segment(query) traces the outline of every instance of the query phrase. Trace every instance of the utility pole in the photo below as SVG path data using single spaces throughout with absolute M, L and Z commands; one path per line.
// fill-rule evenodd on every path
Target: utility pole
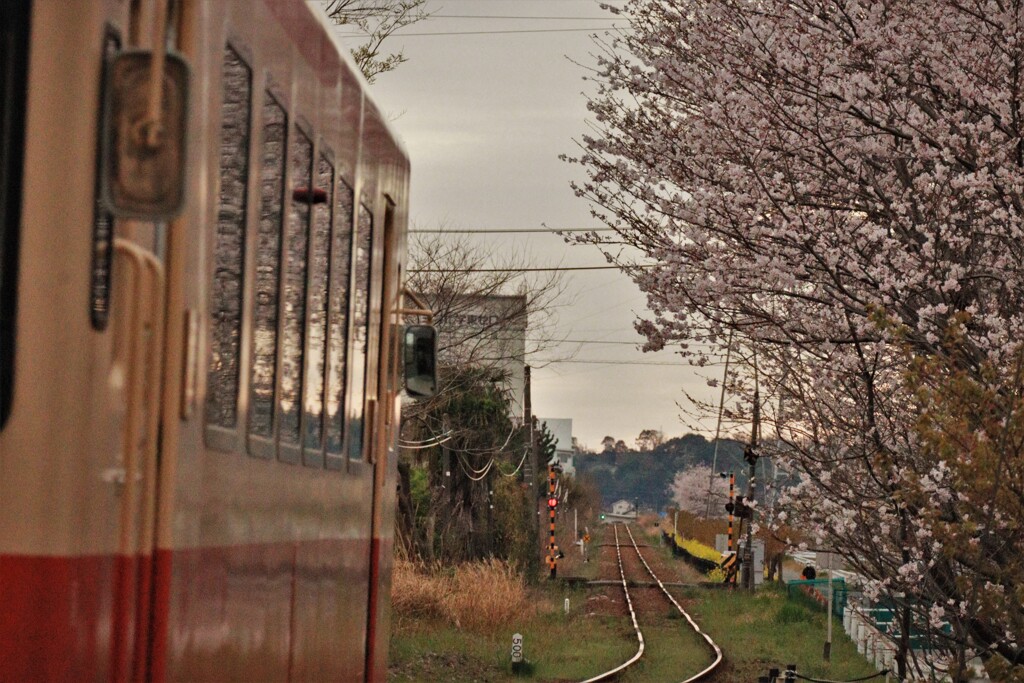
M 538 469 L 536 442 L 532 412 L 531 391 L 531 367 L 527 364 L 524 368 L 524 422 L 528 444 L 527 458 L 524 467 L 524 480 L 526 497 L 529 511 L 528 530 L 534 549 L 528 556 L 528 566 L 529 576 L 538 576 L 540 558 L 537 552 L 539 541 L 540 528 L 538 504 L 538 494 L 536 487 Z
M 446 435 L 444 440 L 441 445 L 442 460 L 441 465 L 442 485 L 448 500 L 449 506 L 455 501 L 454 481 L 451 472 L 450 450 L 447 444 L 448 439 L 447 436 L 451 431 L 449 415 L 445 414 L 442 417 L 442 434 Z
M 535 502 L 537 498 L 534 488 L 537 471 L 537 454 L 534 446 L 535 441 L 532 412 L 531 389 L 531 367 L 527 364 L 524 368 L 524 424 L 526 428 L 529 442 L 528 446 L 529 450 L 524 469 L 524 480 L 527 485 L 527 491 Z
M 715 477 L 717 473 L 717 460 L 719 447 L 721 426 L 724 409 L 724 402 L 731 356 L 731 345 L 733 333 L 733 329 L 730 329 L 727 345 L 727 350 L 720 397 L 720 402 L 715 434 L 715 442 L 713 454 L 713 460 L 711 472 L 709 478 L 708 498 L 704 517 L 705 521 L 709 518 L 712 505 L 714 476 Z
M 743 584 L 745 589 L 753 591 L 755 586 L 753 563 L 754 554 L 752 545 L 753 507 L 755 503 L 756 477 L 756 464 L 759 457 L 757 453 L 760 413 L 759 404 L 759 391 L 755 383 L 754 400 L 752 418 L 752 430 L 750 443 L 743 454 L 750 467 L 746 503 L 747 508 L 750 518 L 747 525 L 746 542 L 743 557 Z

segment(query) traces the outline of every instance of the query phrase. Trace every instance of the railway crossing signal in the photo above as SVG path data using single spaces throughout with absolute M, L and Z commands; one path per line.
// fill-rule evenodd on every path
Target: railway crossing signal
M 746 504 L 744 496 L 737 496 L 734 504 L 730 503 L 726 504 L 726 509 L 736 517 L 743 518 L 752 518 L 752 510 L 750 506 Z
M 558 500 L 555 495 L 556 485 L 556 473 L 560 471 L 560 468 L 556 468 L 553 464 L 549 464 L 548 469 L 549 491 L 549 497 L 547 501 L 549 510 L 550 533 L 549 548 L 548 555 L 546 561 L 550 571 L 550 578 L 554 580 L 557 576 L 557 561 L 559 553 L 556 545 L 555 536 L 555 518 Z

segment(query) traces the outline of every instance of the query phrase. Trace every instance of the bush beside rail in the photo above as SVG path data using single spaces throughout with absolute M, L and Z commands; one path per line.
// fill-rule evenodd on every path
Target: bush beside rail
M 693 539 L 684 539 L 681 535 L 662 530 L 663 537 L 675 556 L 680 557 L 690 564 L 706 574 L 710 574 L 716 570 L 720 571 L 719 563 L 721 558 L 721 554 L 709 547 Z
M 512 624 L 513 619 L 533 610 L 521 575 L 505 561 L 491 559 L 459 565 L 453 569 L 431 568 L 424 565 L 398 559 L 395 564 L 392 593 L 392 606 L 398 618 L 439 618 L 457 627 L 480 632 L 493 631 Z

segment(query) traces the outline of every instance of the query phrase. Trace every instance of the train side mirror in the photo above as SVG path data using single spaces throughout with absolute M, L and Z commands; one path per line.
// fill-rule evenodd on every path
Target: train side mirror
M 115 54 L 107 63 L 107 84 L 103 118 L 104 134 L 103 155 L 100 170 L 103 197 L 109 211 L 117 217 L 151 220 L 168 220 L 180 212 L 184 204 L 186 156 L 186 134 L 189 88 L 189 68 L 183 58 L 173 53 L 164 55 L 161 89 L 157 93 L 150 86 L 153 57 L 152 52 L 131 50 Z M 151 110 L 160 114 L 152 117 Z
M 403 345 L 404 361 L 405 390 L 411 397 L 426 398 L 434 396 L 437 390 L 436 358 L 437 354 L 437 333 L 435 327 L 428 325 L 411 325 L 404 328 L 404 341 Z

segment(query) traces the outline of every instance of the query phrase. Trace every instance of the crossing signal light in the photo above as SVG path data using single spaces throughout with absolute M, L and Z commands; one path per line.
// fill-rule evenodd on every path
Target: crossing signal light
M 548 507 L 552 509 L 556 509 L 558 501 L 556 497 L 552 497 L 548 499 Z
M 735 508 L 734 504 L 731 502 L 729 502 L 725 504 L 725 508 L 728 513 L 732 514 Z

